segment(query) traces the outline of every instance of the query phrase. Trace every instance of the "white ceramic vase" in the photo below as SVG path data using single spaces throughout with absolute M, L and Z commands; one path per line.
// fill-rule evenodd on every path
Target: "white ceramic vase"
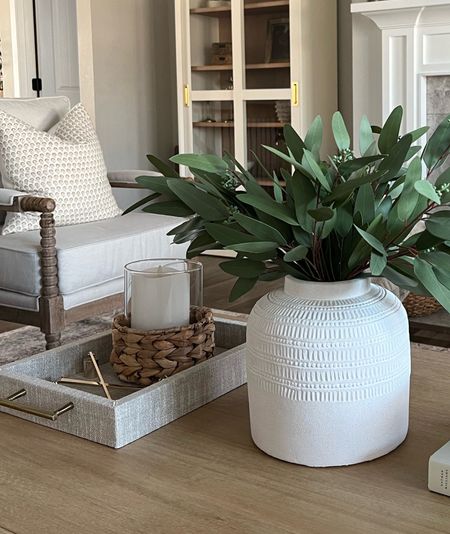
M 393 450 L 405 439 L 408 428 L 410 368 L 410 347 L 407 315 L 399 299 L 391 292 L 370 282 L 367 278 L 341 282 L 327 283 L 306 282 L 287 276 L 284 289 L 272 292 L 260 299 L 249 317 L 247 333 L 247 373 L 252 437 L 256 445 L 268 454 L 286 461 L 317 467 L 347 465 L 374 459 Z

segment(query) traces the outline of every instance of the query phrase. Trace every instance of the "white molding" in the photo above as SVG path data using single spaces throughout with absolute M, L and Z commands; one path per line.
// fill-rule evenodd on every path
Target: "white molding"
M 354 14 L 354 51 L 362 44 L 379 54 L 381 65 L 380 73 L 382 82 L 380 115 L 383 122 L 395 106 L 402 105 L 405 112 L 405 129 L 412 130 L 424 124 L 426 119 L 426 76 L 443 75 L 450 73 L 450 57 L 448 53 L 450 49 L 450 1 L 439 0 L 426 2 L 425 0 L 385 0 L 375 3 L 353 4 L 351 9 Z M 358 107 L 373 110 L 374 94 L 366 96 L 355 81 L 354 88 L 355 112 Z M 354 80 L 367 79 L 370 75 L 370 65 L 360 61 L 354 64 Z M 364 35 L 365 24 L 362 19 L 369 19 L 376 24 L 371 35 Z M 370 45 L 363 41 L 370 38 Z
M 443 6 L 450 6 L 450 0 L 385 0 L 381 2 L 363 2 L 353 3 L 351 6 L 351 12 L 365 14 L 386 11 L 391 11 L 403 10 L 413 8 Z
M 79 69 L 80 100 L 87 110 L 94 124 L 96 120 L 94 65 L 93 43 L 92 24 L 92 17 L 91 0 L 77 0 L 76 8 L 77 12 L 77 31 L 78 47 Z
M 14 84 L 14 97 L 33 97 L 37 94 L 32 90 L 31 81 L 36 76 L 35 58 L 33 11 L 31 0 L 16 0 L 10 4 L 11 16 L 11 35 L 12 57 Z

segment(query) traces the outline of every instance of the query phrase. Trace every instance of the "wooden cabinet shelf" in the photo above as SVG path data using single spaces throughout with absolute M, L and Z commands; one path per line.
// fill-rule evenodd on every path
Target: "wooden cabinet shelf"
M 249 3 L 245 5 L 245 12 L 248 14 L 263 14 L 286 10 L 289 8 L 289 0 L 268 0 L 259 2 Z M 231 8 L 226 6 L 219 7 L 210 7 L 194 8 L 189 11 L 192 14 L 216 17 L 230 16 L 231 12 Z
M 273 62 L 271 63 L 262 63 L 248 64 L 244 67 L 248 70 L 255 70 L 278 69 L 290 68 L 290 62 Z M 194 72 L 199 72 L 222 71 L 232 71 L 233 67 L 232 64 L 226 64 L 222 65 L 206 65 L 192 66 L 191 69 Z
M 234 128 L 234 122 L 231 121 L 227 122 L 222 122 L 218 121 L 214 122 L 206 121 L 197 121 L 192 123 L 194 127 L 205 128 Z M 284 123 L 278 122 L 248 122 L 247 125 L 248 128 L 283 128 Z

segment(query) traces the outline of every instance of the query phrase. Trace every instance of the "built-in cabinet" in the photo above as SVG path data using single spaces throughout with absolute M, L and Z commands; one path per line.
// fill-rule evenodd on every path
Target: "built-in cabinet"
M 227 1 L 188 0 L 175 0 L 179 152 L 214 153 L 220 155 L 229 151 L 247 168 L 263 181 L 266 175 L 263 166 L 270 172 L 279 168 L 280 162 L 263 149 L 262 145 L 283 146 L 283 125 L 288 122 L 303 134 L 316 115 L 321 113 L 326 123 L 337 108 L 337 59 L 336 4 L 333 0 L 234 0 Z M 330 140 L 327 131 L 325 144 Z

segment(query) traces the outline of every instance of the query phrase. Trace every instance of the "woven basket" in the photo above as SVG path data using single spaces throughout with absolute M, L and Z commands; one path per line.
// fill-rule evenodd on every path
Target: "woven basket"
M 414 293 L 409 293 L 409 295 L 403 300 L 403 304 L 406 310 L 409 317 L 417 317 L 430 315 L 435 312 L 441 309 L 441 306 L 437 300 L 432 297 L 412 294 Z
M 123 315 L 116 316 L 113 320 L 113 348 L 110 360 L 116 373 L 120 380 L 146 386 L 186 369 L 213 356 L 215 346 L 214 339 L 215 326 L 211 310 L 205 307 L 191 308 L 191 322 L 189 326 L 174 328 L 166 330 L 140 331 L 129 327 L 129 320 Z

